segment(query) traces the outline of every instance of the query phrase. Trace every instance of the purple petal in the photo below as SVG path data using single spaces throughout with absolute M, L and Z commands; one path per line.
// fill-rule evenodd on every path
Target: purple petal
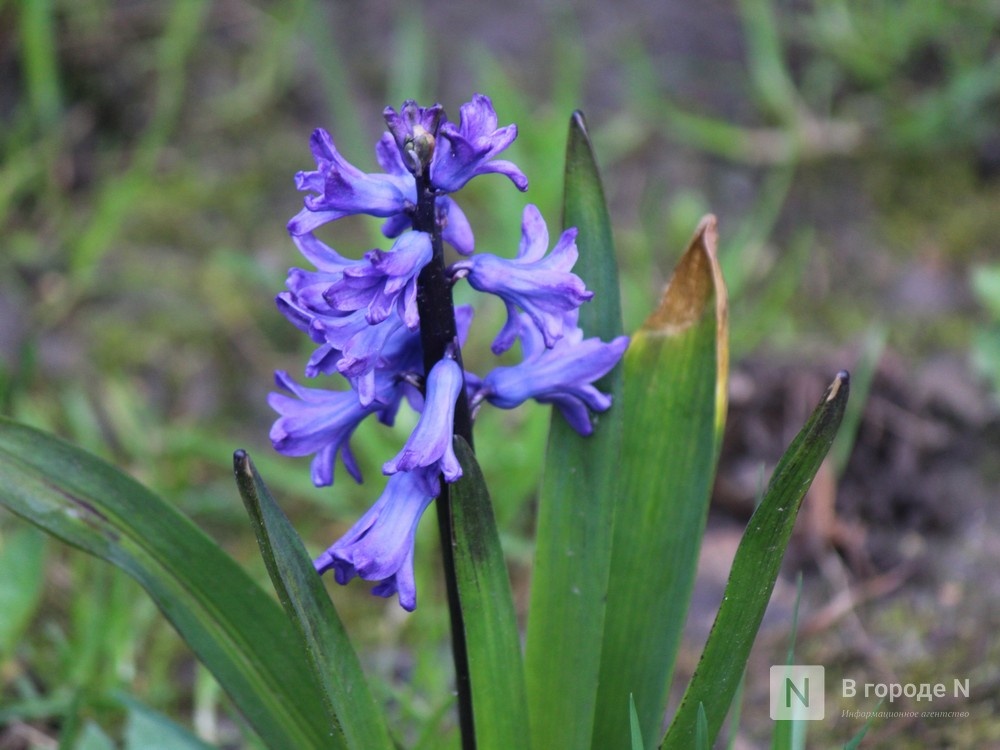
M 474 238 L 471 227 L 464 213 L 454 201 L 448 195 L 437 198 L 436 204 L 438 224 L 442 227 L 442 237 L 444 241 L 449 243 L 456 251 L 462 255 L 469 256 L 474 250 Z
M 300 233 L 292 236 L 293 241 L 303 256 L 320 271 L 331 273 L 339 273 L 356 262 L 342 256 L 310 233 Z
M 411 175 L 364 173 L 346 161 L 337 149 L 331 136 L 324 129 L 316 129 L 311 138 L 311 148 L 317 167 L 316 171 L 300 172 L 296 177 L 296 185 L 300 190 L 313 192 L 304 199 L 305 208 L 290 221 L 288 229 L 294 236 L 306 233 L 325 223 L 350 215 L 365 214 L 381 217 L 393 216 L 412 206 L 415 196 L 415 184 Z
M 363 261 L 351 265 L 344 269 L 342 279 L 327 288 L 326 298 L 331 307 L 339 310 L 350 311 L 366 308 L 366 320 L 373 325 L 383 322 L 396 309 L 406 326 L 413 330 L 417 329 L 419 318 L 416 303 L 416 284 L 419 273 L 431 259 L 433 252 L 429 235 L 421 232 L 407 232 L 398 238 L 390 251 L 373 250 L 366 253 Z

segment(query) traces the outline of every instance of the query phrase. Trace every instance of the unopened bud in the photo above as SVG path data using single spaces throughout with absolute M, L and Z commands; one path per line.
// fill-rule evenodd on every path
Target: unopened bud
M 417 176 L 423 175 L 433 158 L 436 142 L 435 136 L 420 125 L 415 125 L 412 136 L 406 139 L 402 152 L 407 163 L 406 165 L 410 172 Z

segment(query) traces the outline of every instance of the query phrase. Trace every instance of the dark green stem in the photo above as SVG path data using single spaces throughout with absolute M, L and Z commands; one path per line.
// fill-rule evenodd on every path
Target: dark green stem
M 419 274 L 417 297 L 425 373 L 429 374 L 432 367 L 444 357 L 449 346 L 453 345 L 451 353 L 461 367 L 461 353 L 457 344 L 457 333 L 451 284 L 446 273 L 441 229 L 437 222 L 434 193 L 426 176 L 417 176 L 417 204 L 413 219 L 413 229 L 428 233 L 432 239 L 433 257 Z M 454 557 L 454 529 L 449 485 L 441 479 L 441 491 L 436 503 L 451 628 L 453 657 L 455 665 L 459 720 L 463 750 L 473 750 L 476 746 L 472 705 L 472 696 L 464 621 L 460 603 Z M 472 445 L 471 412 L 464 387 L 456 404 L 454 432 Z

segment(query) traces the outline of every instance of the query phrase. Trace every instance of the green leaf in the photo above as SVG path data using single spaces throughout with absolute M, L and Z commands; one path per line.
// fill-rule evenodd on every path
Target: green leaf
M 589 747 L 596 706 L 596 689 L 600 662 L 622 418 L 617 405 L 595 420 L 594 434 L 583 438 L 573 431 L 559 413 L 553 413 L 540 496 L 526 648 L 526 681 L 533 746 L 537 748 L 580 748 Z M 577 226 L 580 257 L 574 269 L 596 296 L 580 310 L 580 324 L 588 336 L 598 336 L 607 342 L 622 332 L 616 265 L 608 216 L 599 175 L 581 113 L 576 113 L 571 120 L 565 172 L 564 226 Z M 621 367 L 617 367 L 597 385 L 619 401 L 621 390 Z M 625 716 L 624 698 L 618 712 Z
M 743 695 L 745 690 L 746 676 L 745 669 L 741 676 L 733 699 L 728 717 L 728 736 L 725 746 L 727 750 L 736 750 L 737 740 L 742 717 L 743 701 Z
M 238 449 L 234 455 L 234 470 L 238 487 L 252 522 L 266 567 L 288 617 L 297 627 L 313 673 L 322 688 L 327 719 L 344 735 L 347 747 L 363 750 L 393 747 L 382 713 L 372 697 L 357 657 L 332 602 L 299 537 L 287 518 L 277 505 L 246 452 Z
M 637 712 L 635 707 L 634 696 L 630 694 L 629 699 L 629 716 L 630 734 L 631 750 L 644 750 L 644 746 Z
M 44 536 L 34 529 L 27 527 L 10 533 L 5 537 L 0 537 L 0 582 L 0 612 L 4 613 L 0 619 L 0 663 L 11 654 L 32 617 L 40 601 L 44 585 L 45 557 Z
M 699 702 L 696 721 L 694 748 L 697 750 L 710 750 L 711 746 L 708 733 L 707 719 L 703 704 Z
M 146 750 L 151 747 L 160 750 L 211 750 L 212 746 L 206 743 L 166 716 L 155 711 L 141 702 L 128 696 L 119 694 L 118 699 L 128 707 L 128 717 L 125 730 L 124 745 L 125 750 Z
M 646 747 L 655 747 L 661 730 L 669 683 L 691 594 L 713 481 L 725 407 L 728 365 L 726 293 L 717 261 L 714 216 L 703 219 L 670 281 L 659 306 L 633 337 L 625 358 L 624 421 L 606 622 L 592 748 L 622 747 L 629 730 L 621 710 L 632 693 Z
M 697 705 L 704 704 L 711 739 L 715 738 L 727 714 L 772 591 L 801 502 L 832 443 L 843 417 L 849 393 L 849 377 L 847 371 L 840 371 L 818 406 L 778 463 L 762 500 L 749 522 L 737 551 L 721 605 L 699 663 L 661 746 L 668 749 L 685 749 L 691 746 L 695 731 Z
M 456 453 L 463 468 L 463 477 L 451 486 L 456 570 L 468 652 L 476 744 L 481 749 L 529 748 L 528 714 L 518 627 L 508 575 L 488 493 L 483 476 L 472 450 L 461 437 L 456 437 Z
M 103 461 L 49 435 L 0 418 L 0 503 L 62 540 L 114 564 L 139 581 L 202 662 L 210 669 L 245 717 L 269 747 L 326 748 L 333 747 L 319 691 L 294 630 L 276 602 L 249 575 L 194 524 L 140 484 Z
M 579 309 L 579 324 L 588 337 L 596 336 L 607 342 L 623 332 L 617 261 L 614 250 L 611 222 L 595 157 L 582 113 L 577 110 L 571 118 L 567 145 L 564 182 L 563 224 L 564 228 L 575 227 L 579 230 L 576 241 L 580 256 L 572 271 L 583 279 L 588 289 L 594 292 L 594 298 Z

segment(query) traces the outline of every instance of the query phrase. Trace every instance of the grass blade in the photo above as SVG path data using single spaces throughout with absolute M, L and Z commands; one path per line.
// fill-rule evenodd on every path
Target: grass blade
M 844 750 L 857 750 L 860 746 L 865 736 L 871 727 L 883 702 L 879 701 L 863 726 L 844 746 Z
M 696 720 L 695 737 L 694 746 L 695 750 L 711 750 L 711 743 L 709 739 L 708 730 L 707 719 L 703 704 L 699 703 Z
M 0 619 L 0 663 L 4 663 L 13 653 L 42 600 L 45 582 L 45 540 L 43 535 L 34 528 L 27 527 L 12 533 L 6 533 L 0 536 L 0 568 L 3 572 L 0 582 L 0 611 L 3 615 Z

